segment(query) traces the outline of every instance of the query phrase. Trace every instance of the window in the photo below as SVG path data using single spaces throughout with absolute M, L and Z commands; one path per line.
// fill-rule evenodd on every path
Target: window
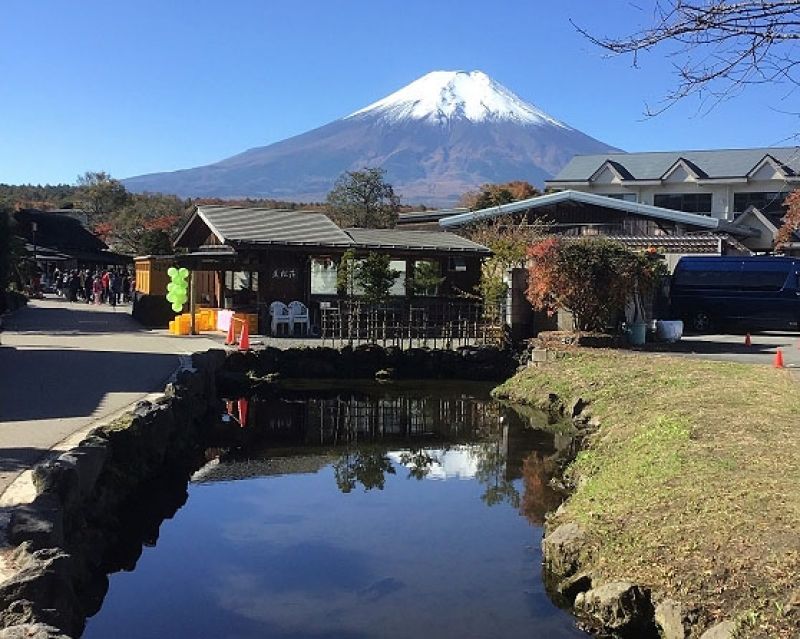
M 710 193 L 696 193 L 692 194 L 654 194 L 654 205 L 658 207 L 685 212 L 710 214 L 712 209 L 712 197 Z
M 449 257 L 448 260 L 448 271 L 453 272 L 467 272 L 467 266 L 465 258 L 461 257 Z
M 389 292 L 391 296 L 404 296 L 406 293 L 406 260 L 390 260 L 390 269 L 399 273 L 392 285 Z
M 250 287 L 250 273 L 243 271 L 227 271 L 225 274 L 225 284 L 227 289 L 231 291 L 235 291 L 248 290 Z
M 734 211 L 741 213 L 751 206 L 758 208 L 763 213 L 786 213 L 783 204 L 789 193 L 785 191 L 780 192 L 764 192 L 742 193 L 734 193 Z
M 441 275 L 441 266 L 438 261 L 428 260 L 419 260 L 414 262 L 414 287 L 413 291 L 415 295 L 422 296 L 435 296 L 439 293 L 439 288 L 444 279 Z
M 311 295 L 337 295 L 337 264 L 333 259 L 327 258 L 312 258 L 311 265 Z
M 600 194 L 612 199 L 616 199 L 625 201 L 630 202 L 637 202 L 637 197 L 635 193 L 614 193 L 612 194 Z
M 788 272 L 779 270 L 719 270 L 715 269 L 701 270 L 693 270 L 685 269 L 677 272 L 674 281 L 675 286 L 689 288 L 709 288 L 743 290 L 755 291 L 780 290 L 785 284 Z

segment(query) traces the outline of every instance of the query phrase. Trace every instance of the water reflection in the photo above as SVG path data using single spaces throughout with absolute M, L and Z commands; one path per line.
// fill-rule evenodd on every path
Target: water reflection
M 215 463 L 194 476 L 197 482 L 309 471 L 309 463 L 320 468 L 331 463 L 337 488 L 342 492 L 384 490 L 387 475 L 403 473 L 406 478 L 417 480 L 475 480 L 484 488 L 480 498 L 488 507 L 503 503 L 520 509 L 533 523 L 542 524 L 545 513 L 557 506 L 561 496 L 548 485 L 568 447 L 571 438 L 558 435 L 549 415 L 530 409 L 522 409 L 489 399 L 486 384 L 441 384 L 434 388 L 409 384 L 365 384 L 357 389 L 331 384 L 324 386 L 296 383 L 271 396 L 226 402 L 232 423 L 247 427 L 238 434 L 241 443 L 221 455 L 214 451 Z M 524 496 L 514 484 L 523 477 Z
M 88 639 L 164 636 L 251 638 L 396 638 L 416 636 L 495 638 L 524 636 L 570 639 L 585 636 L 574 628 L 572 619 L 549 602 L 540 578 L 539 527 L 545 513 L 559 503 L 548 482 L 568 449 L 567 440 L 547 429 L 547 415 L 520 414 L 488 398 L 486 387 L 474 386 L 370 386 L 356 390 L 340 388 L 289 388 L 270 398 L 230 399 L 225 418 L 215 425 L 205 457 L 209 460 L 193 477 L 187 503 L 160 533 L 157 547 L 146 549 L 133 572 L 113 576 L 104 608 L 88 623 Z

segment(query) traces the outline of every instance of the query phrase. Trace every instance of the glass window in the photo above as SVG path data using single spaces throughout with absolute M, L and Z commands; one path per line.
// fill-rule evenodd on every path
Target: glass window
M 441 266 L 438 261 L 430 260 L 419 260 L 414 262 L 414 294 L 420 296 L 435 296 L 439 293 L 439 288 L 444 278 L 441 275 Z
M 751 206 L 758 208 L 762 213 L 781 213 L 786 212 L 783 204 L 789 193 L 785 191 L 780 192 L 765 192 L 743 193 L 734 193 L 734 211 L 741 213 Z
M 242 271 L 225 271 L 225 288 L 231 291 L 236 291 L 249 289 L 250 285 L 250 273 Z
M 676 272 L 675 285 L 688 288 L 712 288 L 746 290 L 780 290 L 785 284 L 787 277 L 787 272 L 778 270 L 765 270 L 761 271 L 749 270 L 743 270 L 731 271 L 710 269 L 706 270 L 690 270 L 686 269 Z
M 448 270 L 452 272 L 467 272 L 467 267 L 465 258 L 461 257 L 449 257 L 448 260 Z
M 406 293 L 406 260 L 390 260 L 390 269 L 399 272 L 399 274 L 390 289 L 390 295 L 395 296 L 404 296 Z
M 711 212 L 712 204 L 712 197 L 710 193 L 695 193 L 691 194 L 654 194 L 654 205 L 658 207 L 685 212 L 699 213 L 703 213 L 707 214 Z
M 312 258 L 311 265 L 311 295 L 336 295 L 337 291 L 337 264 L 335 260 L 328 258 Z
M 637 202 L 637 197 L 635 193 L 616 193 L 612 194 L 601 194 L 612 199 L 616 199 L 631 202 Z

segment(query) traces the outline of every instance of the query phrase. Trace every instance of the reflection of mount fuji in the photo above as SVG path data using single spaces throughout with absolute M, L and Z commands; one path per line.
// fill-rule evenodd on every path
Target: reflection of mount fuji
M 264 197 L 301 201 L 322 201 L 341 172 L 379 165 L 387 171 L 387 178 L 406 201 L 437 205 L 452 204 L 463 193 L 483 183 L 523 179 L 539 185 L 559 171 L 574 154 L 605 153 L 616 149 L 560 122 L 479 71 L 437 71 L 428 74 L 392 94 L 344 118 L 268 146 L 257 147 L 207 166 L 129 178 L 123 182 L 130 191 L 171 193 L 186 197 Z

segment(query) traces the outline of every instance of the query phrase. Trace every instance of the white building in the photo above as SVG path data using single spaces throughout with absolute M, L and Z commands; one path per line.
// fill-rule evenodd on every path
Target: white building
M 800 147 L 690 151 L 626 153 L 575 156 L 553 179 L 546 182 L 546 188 L 553 190 L 576 190 L 600 194 L 629 201 L 687 212 L 704 214 L 731 221 L 752 206 L 767 214 L 782 213 L 781 205 L 787 194 L 800 186 Z

